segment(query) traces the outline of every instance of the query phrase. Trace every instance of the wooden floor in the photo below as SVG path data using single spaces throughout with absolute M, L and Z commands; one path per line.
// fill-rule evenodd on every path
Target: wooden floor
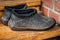
M 57 26 L 56 26 L 50 30 L 46 31 L 12 31 L 9 27 L 4 25 L 1 23 L 0 24 L 0 40 L 40 40 L 53 37 L 58 36 L 60 36 L 60 28 Z

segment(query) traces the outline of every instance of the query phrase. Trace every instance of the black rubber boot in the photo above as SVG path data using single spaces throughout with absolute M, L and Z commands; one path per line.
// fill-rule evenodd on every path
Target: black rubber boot
M 55 20 L 49 17 L 46 17 L 42 15 L 38 15 L 36 10 L 34 9 L 27 9 L 23 10 L 13 10 L 13 12 L 11 13 L 13 13 L 10 20 L 9 19 L 8 25 L 12 30 L 19 31 L 25 31 L 25 30 L 29 31 L 27 30 L 32 31 L 36 31 L 40 30 L 38 31 L 43 30 L 47 30 L 53 27 L 54 27 L 55 23 Z
M 4 17 L 3 15 L 2 20 L 3 24 L 7 25 L 12 13 L 12 10 L 15 9 L 26 9 L 27 7 L 27 5 L 25 4 L 20 4 L 22 5 L 10 6 L 6 6 L 4 10 Z

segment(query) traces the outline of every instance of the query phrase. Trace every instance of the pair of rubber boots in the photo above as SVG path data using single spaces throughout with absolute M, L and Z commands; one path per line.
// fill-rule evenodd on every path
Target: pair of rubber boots
M 28 8 L 26 4 L 20 4 L 22 5 L 10 6 L 6 6 L 4 12 L 5 13 L 3 17 L 2 16 L 2 20 L 3 24 L 7 25 L 13 30 L 17 31 L 21 31 L 25 30 L 24 31 L 26 30 L 29 31 L 27 30 L 34 31 L 47 30 L 53 27 L 54 27 L 55 23 L 55 20 L 49 17 L 46 17 L 40 14 L 41 15 L 37 14 L 37 10 L 32 8 Z

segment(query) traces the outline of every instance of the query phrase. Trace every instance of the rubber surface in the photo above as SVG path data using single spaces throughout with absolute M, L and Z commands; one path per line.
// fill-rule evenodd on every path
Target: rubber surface
M 8 25 L 12 30 L 19 31 L 24 31 L 22 30 L 26 31 L 25 30 L 29 31 L 27 30 L 32 31 L 37 31 L 48 30 L 53 27 L 54 27 L 55 23 L 56 23 L 55 20 L 49 17 L 46 17 L 42 15 L 38 15 L 36 12 L 35 15 L 31 16 L 27 18 L 28 17 L 25 18 L 24 16 L 23 20 L 21 17 L 17 17 L 16 15 L 12 14 L 11 18 L 8 23 Z M 30 12 L 33 13 L 35 11 Z M 35 10 L 35 9 L 34 8 L 34 10 Z M 28 12 L 28 14 L 29 14 L 29 13 Z
M 14 15 L 21 18 L 22 17 L 29 17 L 35 15 L 37 12 L 36 8 L 35 10 L 30 8 L 28 9 L 22 9 L 24 10 L 20 9 L 14 9 L 13 12 Z
M 27 5 L 25 4 L 19 4 L 21 5 L 11 6 L 5 6 L 4 12 L 4 16 L 2 18 L 2 23 L 6 25 L 8 25 L 8 21 L 9 21 L 12 14 L 12 10 L 15 9 L 26 9 L 27 7 Z

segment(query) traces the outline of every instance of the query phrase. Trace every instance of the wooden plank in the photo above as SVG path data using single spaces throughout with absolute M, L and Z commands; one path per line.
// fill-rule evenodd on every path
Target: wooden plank
M 39 8 L 41 7 L 37 6 L 35 7 L 29 7 L 27 8 L 32 8 L 37 10 L 38 13 L 40 10 Z
M 41 4 L 41 1 L 40 3 L 41 0 L 31 0 L 33 1 L 29 0 L 21 0 L 23 1 L 19 0 L 14 0 L 16 1 L 0 1 L 0 10 L 3 10 L 4 8 L 4 6 L 12 6 L 22 4 L 26 3 L 28 6 L 36 6 Z
M 3 12 L 0 12 L 0 21 L 1 19 L 4 14 Z
M 42 40 L 48 38 L 55 37 L 56 36 L 60 36 L 60 28 L 57 26 L 56 26 L 50 30 L 46 31 L 13 31 L 7 26 L 6 26 L 1 23 L 0 24 L 0 40 Z

